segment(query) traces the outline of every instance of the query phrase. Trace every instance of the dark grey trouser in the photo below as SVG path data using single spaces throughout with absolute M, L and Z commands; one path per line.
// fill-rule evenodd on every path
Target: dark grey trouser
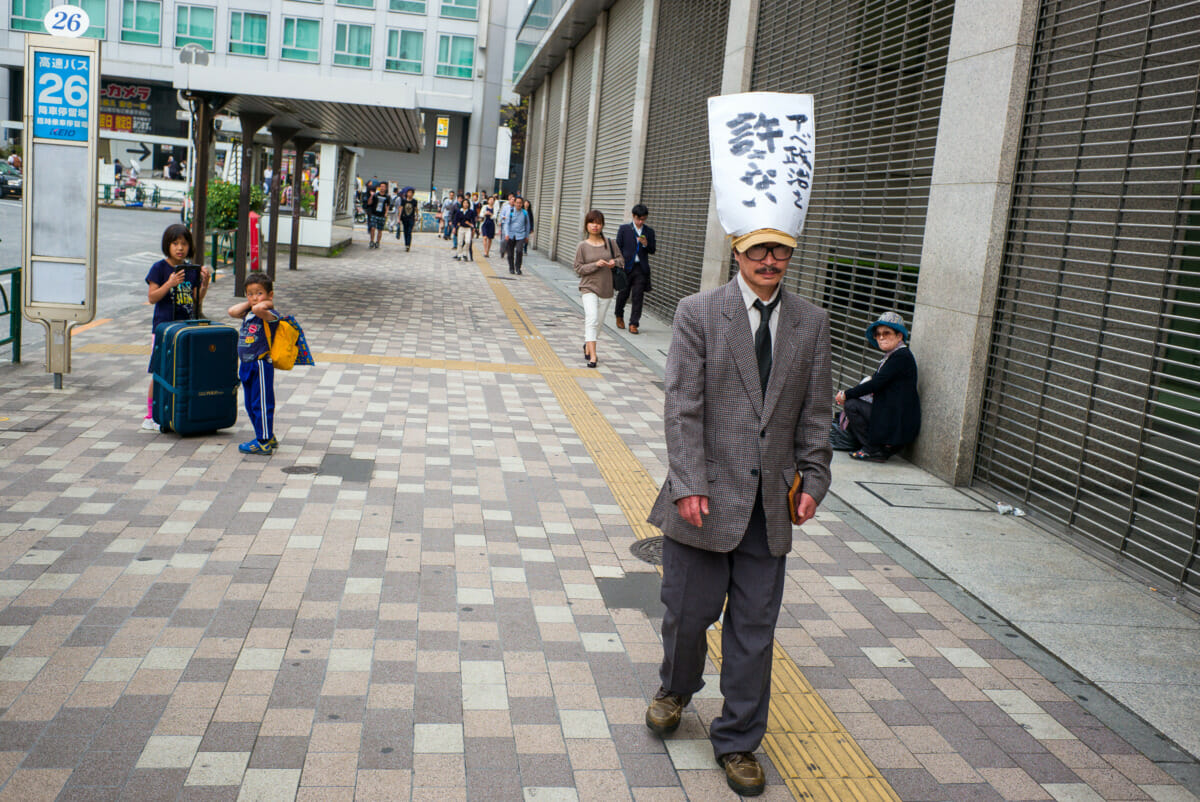
M 630 284 L 625 289 L 619 292 L 616 299 L 615 316 L 623 319 L 626 302 L 631 302 L 631 312 L 629 318 L 629 325 L 639 326 L 643 307 L 644 294 L 648 276 L 648 272 L 639 267 L 627 272 Z
M 723 607 L 721 690 L 725 700 L 721 715 L 710 725 L 710 736 L 715 755 L 756 751 L 767 729 L 774 632 L 779 612 L 786 573 L 786 557 L 771 557 L 767 546 L 766 525 L 760 493 L 743 540 L 731 553 L 708 552 L 664 538 L 662 600 L 666 608 L 662 626 L 664 658 L 660 671 L 661 686 L 672 692 L 690 696 L 704 686 L 702 677 L 707 650 L 706 630 L 720 617 Z
M 507 260 L 510 271 L 521 272 L 524 253 L 522 246 L 526 239 L 509 238 L 508 243 Z
M 869 437 L 870 421 L 873 408 L 871 403 L 860 398 L 845 400 L 844 409 L 848 419 L 848 427 L 849 431 L 859 443 L 862 449 L 872 456 L 882 458 L 886 458 L 897 451 L 884 444 L 875 444 L 870 442 Z

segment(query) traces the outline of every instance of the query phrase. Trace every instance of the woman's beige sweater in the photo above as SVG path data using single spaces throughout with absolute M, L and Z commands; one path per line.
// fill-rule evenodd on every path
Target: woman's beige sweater
M 611 239 L 606 238 L 606 243 L 602 245 L 593 245 L 585 240 L 578 245 L 574 260 L 574 270 L 580 277 L 579 289 L 581 293 L 590 292 L 605 300 L 614 296 L 611 269 L 597 264 L 601 260 L 606 260 L 615 258 L 617 269 L 623 269 L 624 261 L 620 250 Z M 612 243 L 612 251 L 609 250 L 609 243 Z

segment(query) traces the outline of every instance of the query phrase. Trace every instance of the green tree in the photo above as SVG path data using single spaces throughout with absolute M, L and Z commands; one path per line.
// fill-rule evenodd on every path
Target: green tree
M 529 102 L 528 96 L 523 96 L 519 103 L 502 106 L 500 110 L 500 124 L 512 129 L 512 161 L 523 164 L 524 150 L 526 139 L 527 122 Z
M 214 179 L 209 182 L 207 190 L 207 222 L 210 228 L 225 230 L 236 229 L 238 222 L 241 189 L 239 185 L 218 179 Z M 250 196 L 250 211 L 262 213 L 264 197 L 261 187 L 252 186 Z

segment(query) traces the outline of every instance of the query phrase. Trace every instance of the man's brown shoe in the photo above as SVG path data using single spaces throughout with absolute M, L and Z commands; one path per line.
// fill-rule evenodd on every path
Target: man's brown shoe
M 629 333 L 634 335 L 638 334 L 638 325 L 630 325 L 628 329 Z
M 660 687 L 654 698 L 647 708 L 645 716 L 645 722 L 648 728 L 660 735 L 665 735 L 673 732 L 679 727 L 683 710 L 690 700 L 690 695 L 685 696 L 669 692 Z
M 618 329 L 625 329 L 625 323 L 623 317 L 618 317 L 614 320 L 616 320 L 616 325 Z
M 743 796 L 756 796 L 762 794 L 765 788 L 765 778 L 764 773 L 759 763 L 753 754 L 748 752 L 739 752 L 719 756 L 718 761 L 725 769 L 727 783 L 732 790 Z

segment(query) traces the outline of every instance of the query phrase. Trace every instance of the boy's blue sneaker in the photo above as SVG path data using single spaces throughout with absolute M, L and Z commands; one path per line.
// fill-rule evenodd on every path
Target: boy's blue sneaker
M 238 446 L 238 451 L 245 454 L 264 455 L 270 455 L 274 453 L 275 449 L 275 444 L 271 441 L 263 442 L 253 439 Z

